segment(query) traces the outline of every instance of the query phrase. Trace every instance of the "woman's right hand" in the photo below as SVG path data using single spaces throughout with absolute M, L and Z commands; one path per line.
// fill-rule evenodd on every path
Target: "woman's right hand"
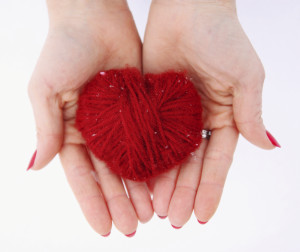
M 69 183 L 77 199 L 86 218 L 95 231 L 105 236 L 110 233 L 112 221 L 119 230 L 126 235 L 135 233 L 139 219 L 143 223 L 151 219 L 153 212 L 150 194 L 145 183 L 125 181 L 130 198 L 127 197 L 121 178 L 110 171 L 103 162 L 99 161 L 86 149 L 84 141 L 74 125 L 78 99 L 81 88 L 91 78 L 100 71 L 116 68 L 122 68 L 127 65 L 141 69 L 141 43 L 131 14 L 125 0 L 111 1 L 91 1 L 53 0 L 48 2 L 49 17 L 50 21 L 48 35 L 42 51 L 29 84 L 29 95 L 32 105 L 36 122 L 37 134 L 37 153 L 31 169 L 36 170 L 40 169 L 46 165 L 59 153 Z

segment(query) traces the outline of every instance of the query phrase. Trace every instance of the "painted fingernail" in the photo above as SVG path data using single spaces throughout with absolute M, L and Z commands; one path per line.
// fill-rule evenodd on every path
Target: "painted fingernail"
M 104 235 L 101 236 L 106 237 L 107 237 L 112 233 L 110 232 Z
M 208 221 L 204 222 L 203 222 L 197 219 L 197 221 L 201 224 L 206 224 L 207 222 Z
M 179 226 L 175 226 L 171 224 L 173 228 L 178 229 L 182 228 L 182 226 L 177 227 Z
M 133 233 L 125 235 L 125 236 L 129 237 L 133 237 L 135 235 L 136 231 L 133 232 Z
M 35 160 L 37 152 L 36 150 L 31 158 L 30 162 L 27 168 L 27 171 L 31 169 L 33 167 Z
M 266 131 L 266 133 L 269 139 L 274 146 L 281 148 L 280 144 L 278 142 L 272 135 L 269 131 Z
M 160 219 L 164 219 L 168 217 L 166 216 L 162 216 L 158 215 L 158 216 Z

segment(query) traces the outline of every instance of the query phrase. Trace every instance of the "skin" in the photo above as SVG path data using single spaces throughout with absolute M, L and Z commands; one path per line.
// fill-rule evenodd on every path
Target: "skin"
M 100 71 L 116 68 L 124 68 L 126 64 L 141 69 L 141 42 L 126 1 L 89 1 L 88 5 L 73 1 L 69 2 L 49 1 L 48 5 L 50 21 L 49 32 L 43 49 L 29 84 L 29 96 L 33 106 L 37 130 L 37 155 L 32 169 L 36 170 L 45 166 L 58 152 L 68 181 L 86 218 L 95 231 L 104 236 L 110 232 L 113 221 L 118 230 L 124 234 L 130 234 L 137 230 L 138 220 L 145 223 L 151 219 L 153 212 L 150 195 L 146 183 L 140 183 L 129 181 L 125 181 L 130 198 L 127 197 L 121 178 L 109 171 L 105 164 L 97 160 L 86 148 L 80 134 L 74 126 L 77 103 L 80 90 L 87 81 Z
M 186 223 L 194 209 L 197 219 L 204 222 L 211 218 L 217 208 L 236 145 L 239 132 L 253 144 L 266 149 L 274 148 L 267 136 L 261 117 L 261 97 L 264 71 L 261 63 L 240 25 L 236 16 L 234 1 L 160 0 L 153 0 L 148 21 L 143 49 L 130 12 L 125 0 L 93 0 L 89 1 L 57 0 L 48 0 L 50 26 L 46 41 L 29 84 L 28 92 L 34 112 L 37 131 L 37 154 L 32 170 L 38 170 L 45 166 L 59 153 L 67 179 L 87 220 L 97 233 L 104 235 L 109 233 L 113 222 L 119 231 L 125 234 L 131 234 L 137 229 L 138 221 L 145 222 L 150 220 L 154 211 L 161 216 L 168 216 L 172 225 L 180 227 Z M 161 72 L 168 69 L 187 70 L 201 96 L 204 109 L 203 119 L 205 128 L 213 130 L 212 136 L 209 141 L 204 140 L 200 147 L 185 164 L 146 183 L 123 181 L 130 197 L 127 197 L 121 178 L 111 173 L 104 163 L 98 160 L 86 149 L 84 141 L 74 126 L 76 105 L 80 91 L 86 82 L 100 71 L 116 68 L 122 68 L 127 65 L 138 68 L 144 72 Z M 153 194 L 153 208 L 150 194 L 150 190 Z
M 180 167 L 156 178 L 148 183 L 149 187 L 153 193 L 153 203 L 154 211 L 160 216 L 168 216 L 171 224 L 177 227 L 183 226 L 189 219 L 193 211 L 199 221 L 206 222 L 213 216 L 219 203 L 227 174 L 231 164 L 238 138 L 239 132 L 252 143 L 262 148 L 273 149 L 274 147 L 268 138 L 261 117 L 261 99 L 264 76 L 264 69 L 250 42 L 242 29 L 237 17 L 234 1 L 160 0 L 153 0 L 149 15 L 143 49 L 143 71 L 156 73 L 171 69 L 181 70 L 186 69 L 202 99 L 204 128 L 212 129 L 212 135 L 209 141 L 204 140 L 204 142 L 190 159 Z

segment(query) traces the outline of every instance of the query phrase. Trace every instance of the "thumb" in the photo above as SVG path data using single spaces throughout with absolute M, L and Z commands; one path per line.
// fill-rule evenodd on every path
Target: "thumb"
M 37 150 L 33 155 L 28 167 L 27 170 L 32 169 L 37 170 L 42 168 L 50 162 L 60 150 L 63 140 L 63 125 L 62 110 L 61 112 L 58 96 L 57 94 L 45 79 L 41 78 L 37 79 L 34 75 L 28 87 L 28 92 L 29 96 L 32 106 L 34 114 L 36 124 L 37 136 Z
M 274 137 L 267 131 L 263 123 L 262 114 L 262 93 L 263 81 L 240 85 L 234 90 L 233 99 L 233 109 L 234 119 L 237 127 L 239 131 L 248 141 L 257 146 L 264 149 L 272 149 L 275 147 L 281 147 Z

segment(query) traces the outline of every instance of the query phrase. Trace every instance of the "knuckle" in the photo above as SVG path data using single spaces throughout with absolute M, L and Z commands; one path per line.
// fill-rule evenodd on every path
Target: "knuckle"
M 255 128 L 257 124 L 262 123 L 263 121 L 262 117 L 262 113 L 261 109 L 256 109 L 258 110 L 253 110 L 255 111 L 251 114 L 253 115 L 247 114 L 247 117 L 244 117 L 240 120 L 236 119 L 235 122 L 241 126 L 239 127 L 248 128 L 249 128 L 249 130 L 253 129 L 253 127 Z
M 128 200 L 127 196 L 125 194 L 121 193 L 117 194 L 115 194 L 108 196 L 106 196 L 106 200 L 107 204 L 110 204 L 115 201 L 126 200 Z
M 127 181 L 126 185 L 127 189 L 132 192 L 133 191 L 140 191 L 145 189 L 145 185 L 142 183 L 137 182 L 133 183 L 129 182 L 129 184 Z
M 160 180 L 163 181 L 164 184 L 175 185 L 176 181 L 176 179 L 170 176 L 163 174 L 162 173 L 159 177 Z
M 49 140 L 47 141 L 55 141 L 59 142 L 61 139 L 63 135 L 63 133 L 49 133 L 44 131 L 42 127 L 38 126 L 36 128 L 36 135 L 38 140 L 46 138 Z
M 190 155 L 189 160 L 188 158 L 188 163 L 189 167 L 196 169 L 199 169 L 200 167 L 201 162 L 203 159 L 203 152 L 199 153 L 201 152 L 196 151 L 195 152 L 191 152 Z
M 263 66 L 261 62 L 259 61 L 256 65 L 258 66 L 254 67 L 253 67 L 252 71 L 251 71 L 244 77 L 240 79 L 239 83 L 236 87 L 242 91 L 249 92 L 256 92 L 261 93 L 265 78 L 265 71 Z
M 251 120 L 247 120 L 237 121 L 236 122 L 238 129 L 243 135 L 248 136 L 255 135 L 257 131 L 261 129 L 261 125 L 263 125 L 263 120 L 261 114 L 261 112 L 257 112 L 252 118 Z
M 188 185 L 176 185 L 176 190 L 178 190 L 178 189 L 186 192 L 187 191 L 188 191 L 194 194 L 197 192 L 197 188 L 196 186 Z
M 103 196 L 99 193 L 88 195 L 86 195 L 83 191 L 82 193 L 78 193 L 77 195 L 77 199 L 80 205 L 86 204 L 90 204 L 91 201 L 98 201 L 99 199 L 102 200 L 103 198 Z
M 68 174 L 73 178 L 81 178 L 89 176 L 93 176 L 92 172 L 87 166 L 83 165 L 75 165 L 77 166 L 72 166 L 69 171 Z
M 220 163 L 231 164 L 233 157 L 225 152 L 221 150 L 217 149 L 211 149 L 205 156 L 205 160 L 208 161 L 214 161 Z
M 202 186 L 208 187 L 212 187 L 216 190 L 222 191 L 223 190 L 225 181 L 221 182 L 222 181 L 217 181 L 211 182 L 213 181 L 207 181 L 203 180 L 202 182 L 201 180 L 201 186 L 204 187 Z
M 39 77 L 33 76 L 28 85 L 27 89 L 27 93 L 31 101 L 35 100 L 35 99 L 40 97 L 49 98 L 57 96 L 58 93 L 56 89 L 58 89 L 56 87 L 51 80 L 51 78 L 47 77 Z

